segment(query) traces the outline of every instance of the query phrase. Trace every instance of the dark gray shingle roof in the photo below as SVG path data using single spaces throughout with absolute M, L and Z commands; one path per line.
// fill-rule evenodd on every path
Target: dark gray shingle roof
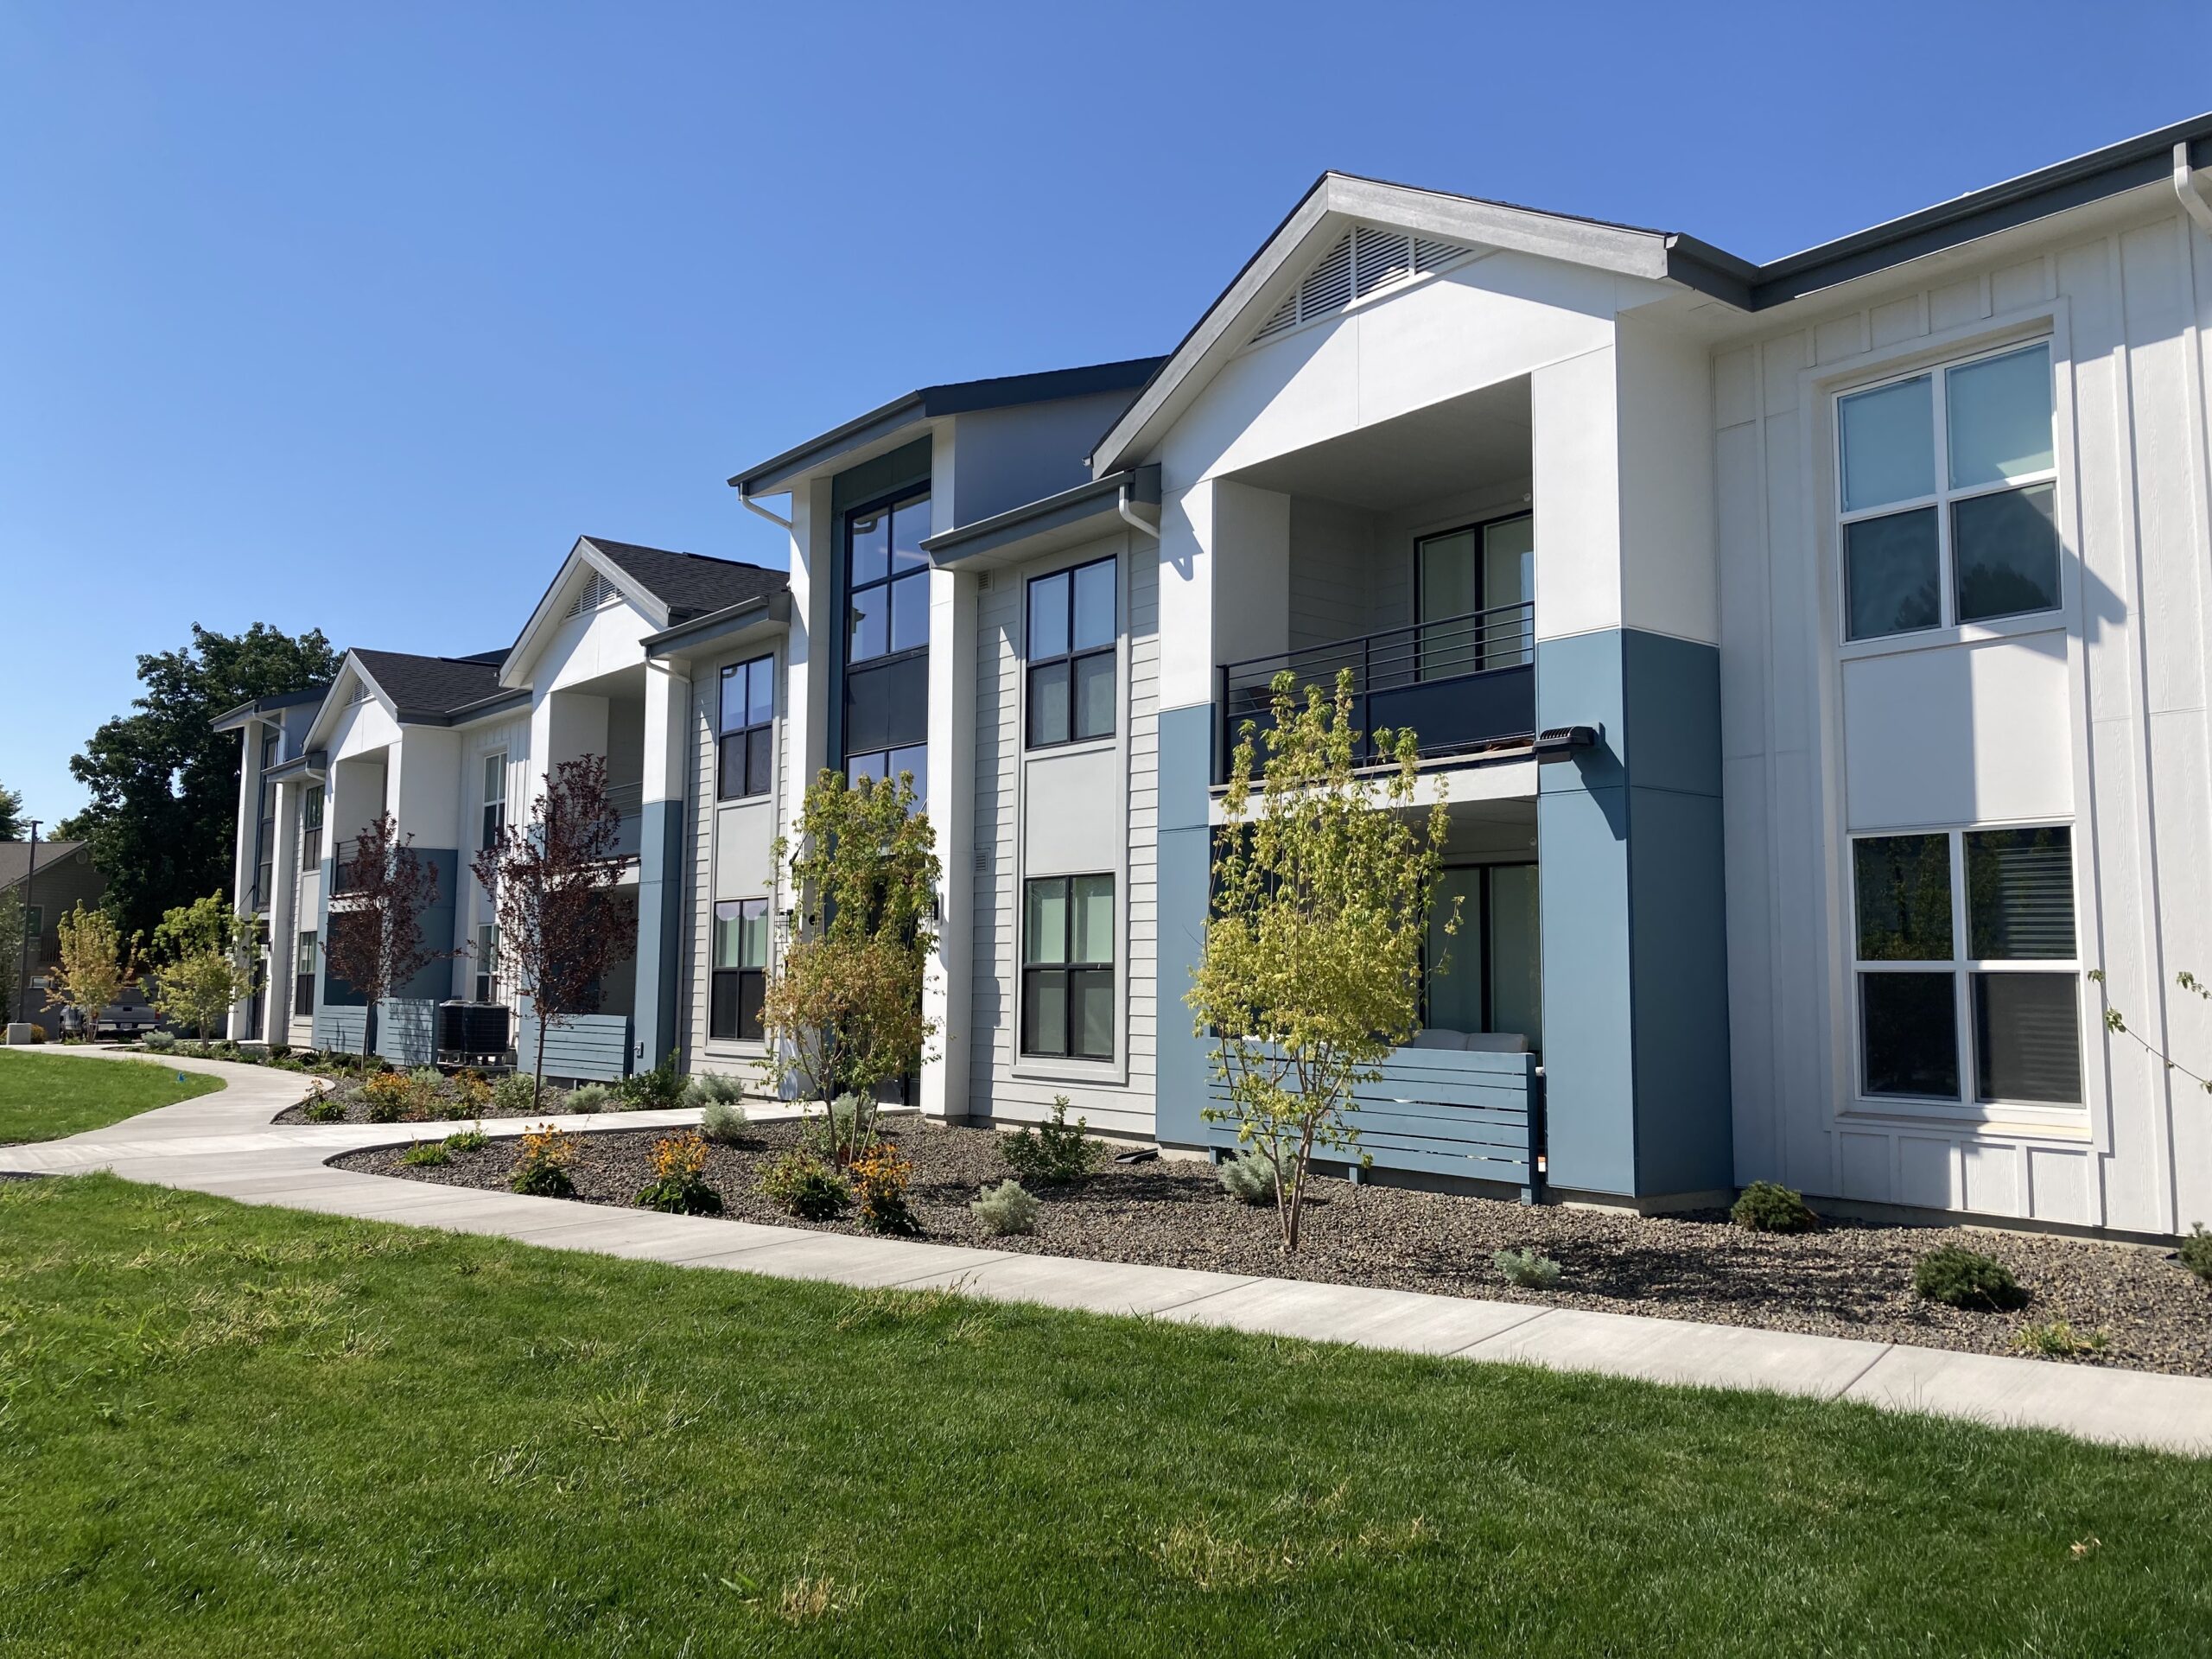
M 4 890 L 22 881 L 29 871 L 31 844 L 28 840 L 0 842 L 0 890 Z M 41 874 L 86 845 L 84 842 L 69 840 L 50 841 L 41 839 L 36 847 L 38 869 Z
M 499 690 L 499 667 L 505 652 L 461 658 L 422 656 L 356 648 L 354 653 L 377 684 L 404 713 L 445 715 L 494 695 Z
M 788 585 L 788 573 L 743 563 L 647 547 L 592 536 L 582 538 L 668 605 L 672 624 L 784 590 Z

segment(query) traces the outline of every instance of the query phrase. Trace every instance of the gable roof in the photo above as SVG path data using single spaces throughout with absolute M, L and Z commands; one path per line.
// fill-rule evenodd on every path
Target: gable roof
M 1185 394 L 1252 337 L 1248 328 L 1277 308 L 1306 264 L 1349 226 L 1363 219 L 1449 241 L 1509 249 L 1680 286 L 1746 314 L 1781 305 L 1827 288 L 2078 207 L 2175 179 L 2177 168 L 2212 167 L 2212 112 L 2079 156 L 1764 264 L 1754 264 L 1685 233 L 1618 224 L 1332 172 L 1324 174 L 1257 250 L 1103 437 L 1090 461 L 1096 475 L 1128 467 Z
M 444 658 L 355 648 L 349 654 L 366 674 L 372 685 L 391 702 L 402 721 L 446 718 L 499 692 L 499 664 L 505 654 L 480 653 L 468 658 Z
M 0 841 L 0 892 L 18 886 L 30 872 L 30 842 L 27 841 Z M 88 843 L 75 840 L 40 841 L 37 844 L 38 872 L 42 874 L 52 865 L 69 857 Z
M 922 387 L 730 477 L 727 482 L 747 497 L 784 493 L 796 477 L 831 461 L 875 444 L 926 419 L 1134 389 L 1147 382 L 1167 359 L 1148 357 L 1064 369 Z
M 787 588 L 789 573 L 745 563 L 658 549 L 595 537 L 582 538 L 661 601 L 669 611 L 667 626 Z

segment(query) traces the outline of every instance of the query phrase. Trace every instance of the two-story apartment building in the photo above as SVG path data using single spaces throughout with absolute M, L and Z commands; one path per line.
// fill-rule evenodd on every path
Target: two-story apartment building
M 668 802 L 641 855 L 635 1064 L 681 1040 L 690 1065 L 733 1065 L 779 894 L 763 848 L 814 768 L 914 772 L 946 861 L 929 999 L 944 1029 L 919 1083 L 922 1109 L 957 1119 L 1026 1120 L 1065 1093 L 1096 1126 L 1191 1147 L 1214 1144 L 1206 1052 L 1182 1001 L 1203 935 L 1224 753 L 1272 675 L 1354 676 L 1363 721 L 1419 731 L 1426 787 L 1450 801 L 1446 883 L 1470 925 L 1436 952 L 1425 1028 L 1368 1102 L 1377 1167 L 1510 1181 L 1611 1204 L 1677 1205 L 1771 1177 L 1827 1199 L 2153 1234 L 2212 1217 L 2212 1111 L 2101 1012 L 2106 993 L 2152 1049 L 2212 1058 L 2212 1012 L 2174 980 L 2212 963 L 2199 880 L 2212 832 L 2208 326 L 2212 324 L 2212 118 L 2146 136 L 1763 266 L 1681 236 L 1329 174 L 1315 184 L 1166 359 L 918 391 L 733 477 L 744 504 L 787 526 L 791 553 L 766 685 L 728 694 L 736 640 L 642 609 L 625 658 L 575 672 L 532 665 L 548 605 L 486 680 L 531 702 L 530 753 L 595 739 L 543 706 L 561 683 L 613 706 L 643 685 L 643 799 Z M 343 674 L 308 735 L 328 768 L 350 684 Z

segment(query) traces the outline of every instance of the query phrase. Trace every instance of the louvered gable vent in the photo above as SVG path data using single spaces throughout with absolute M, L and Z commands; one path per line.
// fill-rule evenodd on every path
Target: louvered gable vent
M 1253 335 L 1254 343 L 1278 335 L 1302 322 L 1331 315 L 1394 284 L 1440 269 L 1471 251 L 1458 245 L 1361 224 L 1346 232 Z
M 594 570 L 587 582 L 577 593 L 566 611 L 567 617 L 573 618 L 585 614 L 618 598 L 620 590 L 604 575 Z

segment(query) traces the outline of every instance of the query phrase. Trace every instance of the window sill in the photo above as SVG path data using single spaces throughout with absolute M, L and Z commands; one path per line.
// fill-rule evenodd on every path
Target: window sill
M 1017 1055 L 1008 1074 L 1016 1080 L 1086 1084 L 1095 1086 L 1125 1086 L 1127 1082 L 1126 1060 L 1061 1059 L 1047 1057 Z
M 1119 734 L 1109 734 L 1103 736 L 1071 741 L 1064 742 L 1026 746 L 1023 751 L 1025 757 L 1076 755 L 1110 752 L 1118 746 Z
M 1840 659 L 1847 662 L 1863 658 L 1895 655 L 1910 652 L 2019 638 L 2034 634 L 2071 632 L 2074 620 L 2069 608 L 2063 607 L 1985 621 L 1918 630 L 1844 642 L 1840 648 Z
M 2077 1144 L 2088 1144 L 2094 1139 L 2086 1106 L 1981 1105 L 1900 1099 L 1885 1100 L 1859 1097 L 1836 1116 L 1839 1125 L 1917 1128 L 1944 1128 Z

